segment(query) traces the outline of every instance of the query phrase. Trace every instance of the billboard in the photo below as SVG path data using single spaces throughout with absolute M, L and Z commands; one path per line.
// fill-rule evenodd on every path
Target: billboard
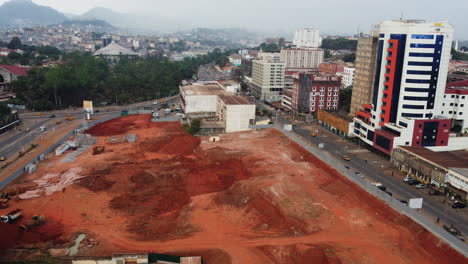
M 83 108 L 86 113 L 90 113 L 93 114 L 93 102 L 91 101 L 83 101 Z
M 284 126 L 284 130 L 288 132 L 291 132 L 292 130 L 292 125 L 290 124 L 285 124 Z
M 411 198 L 413 199 L 409 199 L 409 203 L 408 206 L 413 209 L 421 209 L 422 207 L 423 202 L 423 198 Z

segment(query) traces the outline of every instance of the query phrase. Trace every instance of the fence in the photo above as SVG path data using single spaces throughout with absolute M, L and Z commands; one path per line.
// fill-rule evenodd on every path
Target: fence
M 37 163 L 42 155 L 47 155 L 60 145 L 62 144 L 75 133 L 75 130 L 83 129 L 83 125 L 79 125 L 76 129 L 68 133 L 58 141 L 38 155 L 32 159 L 29 163 Z M 8 177 L 7 179 L 0 183 L 0 191 L 4 188 L 10 183 L 16 179 L 20 176 L 25 172 L 25 168 L 23 167 L 22 167 Z M 98 120 L 88 123 L 88 127 L 91 127 L 95 125 L 115 118 L 119 116 L 112 116 L 110 117 Z
M 370 182 L 366 181 L 359 176 L 344 169 L 344 167 L 340 167 L 336 168 L 336 158 L 325 151 L 322 151 L 311 146 L 302 139 L 292 132 L 288 132 L 283 130 L 280 124 L 276 123 L 275 128 L 287 136 L 293 141 L 305 148 L 308 151 L 333 168 L 334 168 L 350 180 L 372 195 L 385 203 L 397 211 L 407 216 L 425 228 L 437 237 L 468 258 L 468 246 L 463 242 L 452 235 L 428 219 L 418 213 L 414 210 L 403 204 L 391 196 L 375 187 Z

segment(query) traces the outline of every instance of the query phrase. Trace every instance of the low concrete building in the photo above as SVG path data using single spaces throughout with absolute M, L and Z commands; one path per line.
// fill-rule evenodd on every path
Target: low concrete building
M 317 118 L 322 125 L 323 126 L 334 133 L 344 137 L 350 134 L 350 127 L 349 125 L 352 120 L 353 119 L 346 114 L 347 113 L 341 112 L 329 112 L 322 110 L 318 110 L 317 113 Z
M 245 98 L 228 91 L 230 86 L 228 82 L 224 82 L 224 85 L 218 82 L 207 82 L 205 83 L 197 83 L 190 85 L 180 86 L 181 104 L 182 108 L 189 120 L 198 119 L 202 119 L 200 126 L 204 134 L 222 133 L 223 132 L 228 133 L 249 130 L 249 125 L 255 124 L 255 105 Z
M 415 178 L 422 182 L 433 185 L 442 189 L 451 196 L 459 195 L 465 199 L 467 198 L 467 193 L 466 186 L 467 182 L 466 171 L 468 168 L 468 151 L 453 151 L 435 152 L 429 149 L 423 147 L 401 146 L 393 149 L 391 157 L 391 164 L 396 168 L 410 176 Z

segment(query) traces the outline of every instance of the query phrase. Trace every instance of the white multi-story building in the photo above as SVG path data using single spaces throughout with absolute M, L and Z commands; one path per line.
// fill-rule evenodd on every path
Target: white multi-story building
M 280 53 L 281 61 L 285 63 L 287 69 L 314 69 L 318 68 L 320 64 L 324 61 L 324 50 L 316 48 L 311 49 L 297 48 L 292 48 L 288 49 L 282 49 Z
M 254 96 L 262 100 L 275 101 L 280 101 L 284 84 L 285 64 L 281 62 L 270 61 L 260 60 L 254 60 L 252 66 L 252 81 L 249 86 Z
M 353 67 L 344 67 L 344 70 L 342 78 L 342 87 L 345 88 L 353 85 L 354 81 L 355 73 L 355 68 Z
M 259 52 L 257 56 L 257 60 L 270 61 L 276 62 L 280 62 L 281 58 L 281 57 L 280 53 L 263 52 Z
M 438 115 L 448 118 L 452 119 L 452 129 L 456 126 L 460 129 L 459 132 L 468 133 L 468 81 L 460 81 L 462 82 L 449 83 L 446 88 L 442 104 L 441 111 Z
M 359 137 L 365 142 L 384 152 L 389 154 L 394 147 L 400 145 L 423 146 L 447 146 L 450 129 L 450 120 L 437 118 L 437 114 L 441 112 L 444 95 L 453 36 L 453 27 L 446 22 L 429 23 L 411 20 L 383 21 L 378 27 L 379 35 L 376 70 L 374 80 L 374 87 L 372 103 L 364 106 L 364 111 L 358 111 L 352 127 L 352 135 Z
M 294 37 L 293 44 L 297 47 L 316 48 L 320 47 L 322 43 L 322 39 L 320 35 L 320 31 L 316 29 L 309 29 L 305 28 L 307 29 L 300 29 L 296 30 Z

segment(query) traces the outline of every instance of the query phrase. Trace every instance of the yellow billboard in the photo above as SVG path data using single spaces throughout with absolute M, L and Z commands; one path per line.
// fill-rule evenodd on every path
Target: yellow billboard
M 85 112 L 89 113 L 93 113 L 93 102 L 91 101 L 83 101 L 83 108 Z

